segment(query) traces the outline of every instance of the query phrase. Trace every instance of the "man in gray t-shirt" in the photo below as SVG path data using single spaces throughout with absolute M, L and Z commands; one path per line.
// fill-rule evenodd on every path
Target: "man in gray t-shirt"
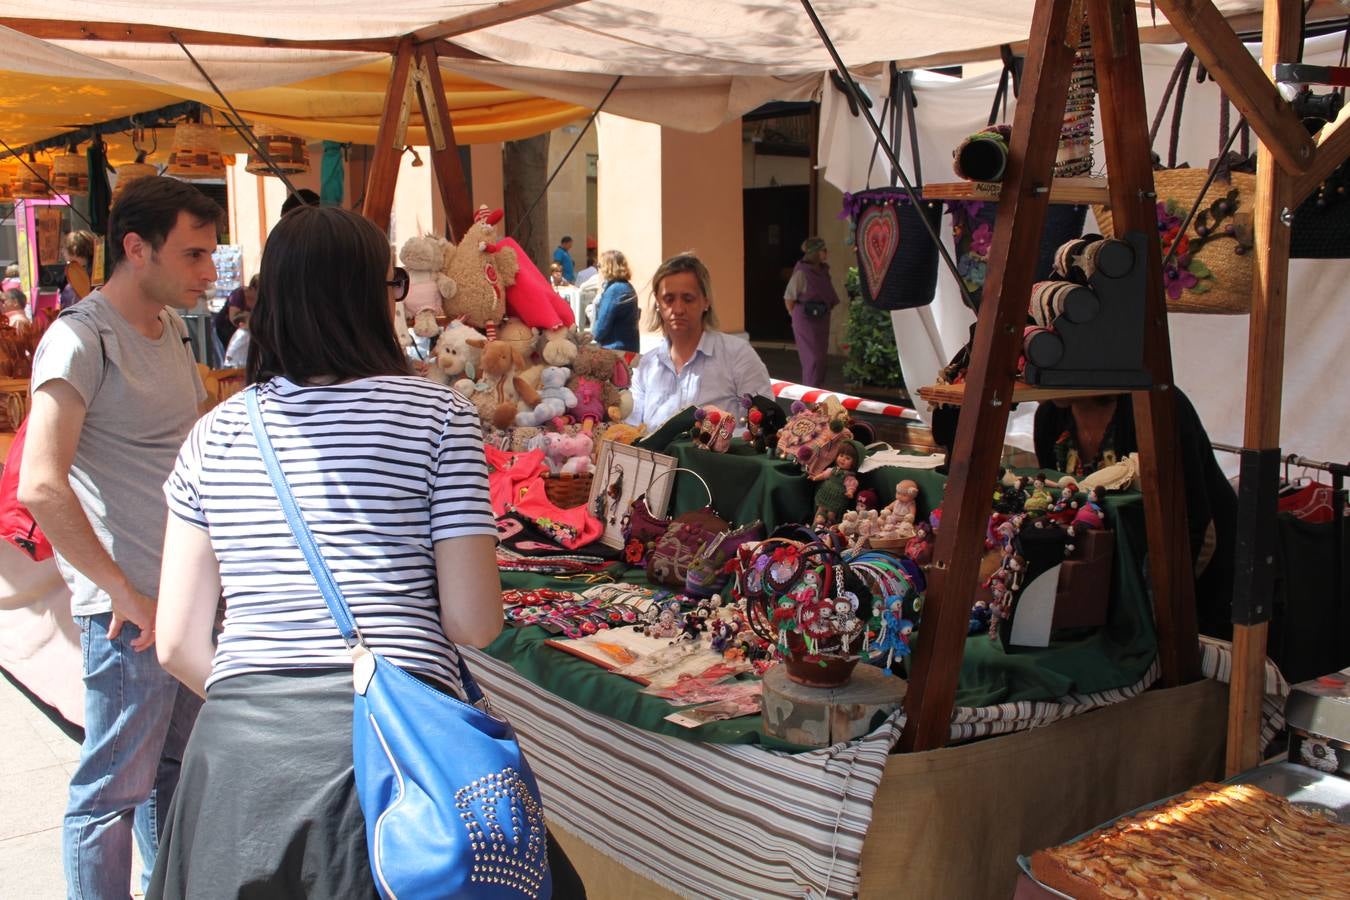
M 162 489 L 183 441 L 207 399 L 178 310 L 193 308 L 216 277 L 212 256 L 221 210 L 192 185 L 156 176 L 127 187 L 108 220 L 112 274 L 105 286 L 65 312 L 48 330 L 35 354 L 31 384 L 32 402 L 18 491 L 56 550 L 58 564 L 72 591 L 72 611 L 81 631 L 85 693 L 85 736 L 79 766 L 73 775 L 63 832 L 63 855 L 69 895 L 95 898 L 128 896 L 132 837 L 139 844 L 147 877 L 154 865 L 160 823 L 177 781 L 178 763 L 201 701 L 160 668 L 152 648 L 166 510 Z

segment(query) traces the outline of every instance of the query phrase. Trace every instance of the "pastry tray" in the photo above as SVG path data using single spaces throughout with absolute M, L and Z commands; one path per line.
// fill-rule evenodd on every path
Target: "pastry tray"
M 1282 761 L 1252 768 L 1222 783 L 1229 784 L 1249 784 L 1285 798 L 1298 807 L 1331 815 L 1335 820 L 1343 824 L 1350 824 L 1350 780 L 1318 772 L 1308 768 Z M 1162 799 L 1148 803 L 1115 817 L 1063 842 L 1069 844 L 1110 826 L 1121 819 L 1164 804 L 1184 791 Z M 1024 876 L 1039 889 L 1049 896 L 1075 900 L 1071 896 L 1041 883 L 1032 872 L 1029 854 L 1018 854 L 1017 864 Z

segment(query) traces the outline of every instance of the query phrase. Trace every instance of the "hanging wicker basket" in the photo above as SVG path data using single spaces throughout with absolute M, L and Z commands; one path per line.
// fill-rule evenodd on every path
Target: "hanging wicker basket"
M 174 134 L 174 144 L 168 167 L 165 174 L 182 179 L 207 179 L 224 178 L 225 166 L 221 153 L 221 141 L 219 131 L 213 126 L 194 123 L 184 123 L 176 126 Z
M 114 204 L 128 186 L 138 180 L 158 175 L 158 169 L 153 165 L 139 161 L 121 165 L 116 168 L 115 173 L 116 180 L 112 192 L 112 200 Z
M 76 153 L 69 153 L 56 156 L 53 164 L 52 185 L 56 192 L 73 196 L 86 196 L 89 192 L 88 162 L 84 156 Z
M 1169 313 L 1249 314 L 1253 281 L 1252 218 L 1256 189 L 1254 174 L 1231 172 L 1228 179 L 1215 178 L 1198 209 L 1210 213 L 1208 219 L 1198 215 L 1185 232 L 1188 253 L 1182 253 L 1163 275 Z M 1208 177 L 1206 168 L 1176 168 L 1154 172 L 1155 191 L 1158 199 L 1160 232 L 1166 232 L 1166 222 L 1183 220 Z M 1093 206 L 1102 234 L 1116 238 L 1110 207 Z M 1161 253 L 1165 256 L 1172 241 L 1162 233 Z M 1205 227 L 1207 235 L 1202 238 L 1196 230 Z
M 48 199 L 52 196 L 47 185 L 50 181 L 51 168 L 49 164 L 30 160 L 26 164 L 21 162 L 17 167 L 17 171 L 11 185 L 12 197 L 16 199 Z
M 9 202 L 13 200 L 12 183 L 17 177 L 18 163 L 11 160 L 0 161 L 0 202 Z
M 256 138 L 271 159 L 277 170 L 287 175 L 308 173 L 311 167 L 307 142 L 303 137 L 278 132 L 260 133 Z M 246 169 L 249 173 L 257 175 L 275 175 L 274 171 L 261 156 L 257 155 L 249 158 Z

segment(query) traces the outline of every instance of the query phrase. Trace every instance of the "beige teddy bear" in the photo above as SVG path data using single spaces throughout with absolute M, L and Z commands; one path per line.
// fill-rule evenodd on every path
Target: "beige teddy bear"
M 445 300 L 454 295 L 455 283 L 442 272 L 449 243 L 444 239 L 434 235 L 419 235 L 406 240 L 399 254 L 403 267 L 409 274 L 409 291 L 403 302 L 405 315 L 412 317 L 425 308 L 440 313 Z
M 454 290 L 442 303 L 443 312 L 450 318 L 461 318 L 473 328 L 488 332 L 489 336 L 504 316 L 506 307 L 506 290 L 513 282 L 520 265 L 514 250 L 497 244 L 495 226 L 481 217 L 466 232 L 459 244 L 447 246 L 442 271 L 454 285 Z
M 498 340 L 482 340 L 471 338 L 466 342 L 482 351 L 479 366 L 481 376 L 470 399 L 477 407 L 483 419 L 499 429 L 505 429 L 514 424 L 516 414 L 524 409 L 532 409 L 539 403 L 540 395 L 526 380 L 517 374 L 525 368 L 525 362 L 509 343 Z

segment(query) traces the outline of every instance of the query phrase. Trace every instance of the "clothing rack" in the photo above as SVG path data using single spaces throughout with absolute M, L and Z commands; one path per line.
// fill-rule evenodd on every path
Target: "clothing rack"
M 1338 630 L 1350 647 L 1350 618 L 1341 613 L 1346 603 L 1344 573 L 1344 524 L 1346 499 L 1345 478 L 1350 475 L 1350 463 L 1338 463 L 1315 460 L 1293 452 L 1282 458 L 1284 465 L 1324 471 L 1331 475 L 1332 501 L 1333 567 L 1333 587 L 1340 622 Z M 1244 448 L 1217 442 L 1210 442 L 1213 449 L 1246 457 L 1248 451 Z

